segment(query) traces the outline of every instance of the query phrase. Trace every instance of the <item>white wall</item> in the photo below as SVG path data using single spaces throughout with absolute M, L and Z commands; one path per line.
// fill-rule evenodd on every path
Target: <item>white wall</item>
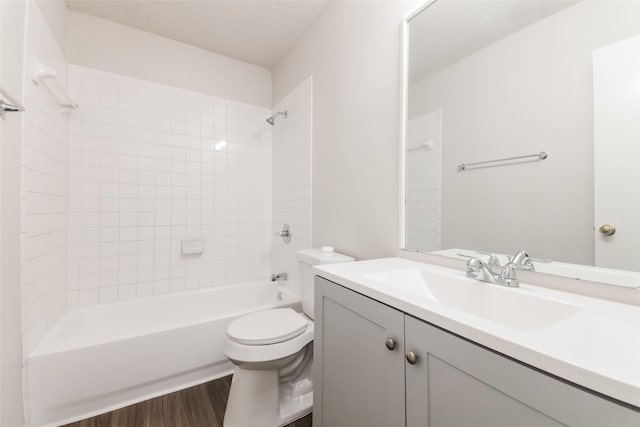
M 20 166 L 23 113 L 10 113 L 0 123 L 0 275 L 0 425 L 9 427 L 24 425 L 23 406 L 21 332 L 20 269 L 20 179 Z M 19 101 L 23 101 L 23 66 L 25 19 L 26 3 L 1 1 L 0 9 L 0 86 Z
M 68 11 L 65 0 L 32 0 L 37 7 L 43 19 L 46 23 L 51 34 L 59 46 L 64 49 L 66 45 L 67 31 L 68 23 L 67 21 Z
M 274 107 L 274 112 L 288 111 L 287 119 L 279 115 L 272 129 L 272 166 L 273 186 L 272 190 L 273 212 L 272 239 L 272 273 L 288 273 L 288 284 L 294 291 L 299 293 L 299 272 L 297 260 L 297 251 L 311 247 L 311 198 L 312 194 L 311 177 L 312 164 L 311 160 L 312 142 L 312 79 L 310 76 Z M 280 231 L 284 224 L 290 225 L 292 237 L 288 244 L 274 234 Z
M 156 35 L 79 12 L 69 10 L 68 19 L 67 48 L 67 59 L 69 63 L 102 70 L 228 99 L 268 108 L 271 108 L 271 74 L 269 70 Z
M 81 106 L 69 115 L 69 266 L 68 305 L 99 303 L 222 285 L 268 277 L 270 272 L 271 216 L 271 128 L 264 120 L 270 115 L 267 109 L 107 72 L 71 65 L 69 73 L 70 93 Z M 201 255 L 181 255 L 181 239 L 204 239 L 206 251 Z
M 279 101 L 309 75 L 314 75 L 313 120 L 313 246 L 332 245 L 339 251 L 360 258 L 372 258 L 397 254 L 398 240 L 398 173 L 400 82 L 400 20 L 419 3 L 410 1 L 375 2 L 329 2 L 319 17 L 293 48 L 273 69 L 273 99 Z
M 594 49 L 640 32 L 640 4 L 636 2 L 582 2 L 522 30 L 436 73 L 411 87 L 409 109 L 411 117 L 443 109 L 443 247 L 460 247 L 511 253 L 524 248 L 533 256 L 583 264 L 594 264 L 593 221 L 593 110 L 591 53 Z M 457 173 L 457 164 L 534 153 L 544 150 L 551 153 L 546 161 Z

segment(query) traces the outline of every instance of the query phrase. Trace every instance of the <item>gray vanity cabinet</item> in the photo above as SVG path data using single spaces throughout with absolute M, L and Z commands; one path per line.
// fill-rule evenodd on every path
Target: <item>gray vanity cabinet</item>
M 405 339 L 407 350 L 417 354 L 416 364 L 406 364 L 407 427 L 482 427 L 557 427 L 564 426 L 587 427 L 640 427 L 640 412 L 636 412 L 543 373 L 408 315 L 405 318 Z
M 404 331 L 404 314 L 387 306 L 316 276 L 315 287 L 315 322 L 316 328 L 314 336 L 314 406 L 313 425 L 329 427 L 404 427 L 405 413 L 405 394 L 403 345 Z
M 314 368 L 314 427 L 549 427 L 562 426 L 585 427 L 640 427 L 640 412 L 587 391 L 511 359 L 320 277 L 316 277 Z M 392 351 L 386 347 L 389 336 L 396 342 Z

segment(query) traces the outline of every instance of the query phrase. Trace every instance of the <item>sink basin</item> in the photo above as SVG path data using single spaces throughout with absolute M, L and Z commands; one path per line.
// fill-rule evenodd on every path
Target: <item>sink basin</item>
M 490 284 L 465 277 L 464 272 L 447 274 L 416 268 L 412 269 L 398 270 L 365 275 L 366 278 L 378 284 L 381 289 L 388 287 L 393 288 L 394 292 L 402 292 L 408 299 L 425 299 L 516 329 L 538 329 L 550 326 L 575 315 L 581 310 L 580 306 L 536 295 L 534 290 L 527 288 L 509 288 L 494 284 Z

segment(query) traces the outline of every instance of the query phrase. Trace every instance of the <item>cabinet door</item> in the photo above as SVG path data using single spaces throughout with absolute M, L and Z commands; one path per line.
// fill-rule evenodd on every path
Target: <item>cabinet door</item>
M 622 406 L 529 367 L 414 318 L 406 315 L 405 324 L 406 350 L 415 352 L 418 356 L 416 365 L 406 364 L 407 427 L 531 427 L 564 426 L 587 427 L 640 427 L 640 412 Z
M 315 277 L 314 385 L 314 410 L 313 427 L 401 427 L 405 425 L 404 388 L 404 359 L 403 355 L 404 317 L 403 313 L 324 279 Z M 395 343 L 395 348 L 389 351 L 384 342 L 391 337 Z

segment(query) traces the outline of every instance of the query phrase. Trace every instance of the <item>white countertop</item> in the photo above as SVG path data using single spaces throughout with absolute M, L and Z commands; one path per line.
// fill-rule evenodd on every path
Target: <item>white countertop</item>
M 416 317 L 532 366 L 584 387 L 640 408 L 640 307 L 612 302 L 521 283 L 519 288 L 509 288 L 465 278 L 466 272 L 400 258 L 382 259 L 313 267 L 315 274 Z M 419 269 L 466 280 L 471 280 L 480 287 L 487 286 L 498 287 L 504 292 L 518 292 L 573 305 L 580 307 L 575 314 L 546 325 L 542 322 L 539 327 L 511 327 L 505 322 L 494 321 L 465 312 L 413 291 L 409 292 L 400 282 L 397 287 L 385 285 L 366 276 L 375 274 L 407 269 Z M 545 316 L 544 312 L 536 313 L 520 312 L 515 308 L 516 316 Z

